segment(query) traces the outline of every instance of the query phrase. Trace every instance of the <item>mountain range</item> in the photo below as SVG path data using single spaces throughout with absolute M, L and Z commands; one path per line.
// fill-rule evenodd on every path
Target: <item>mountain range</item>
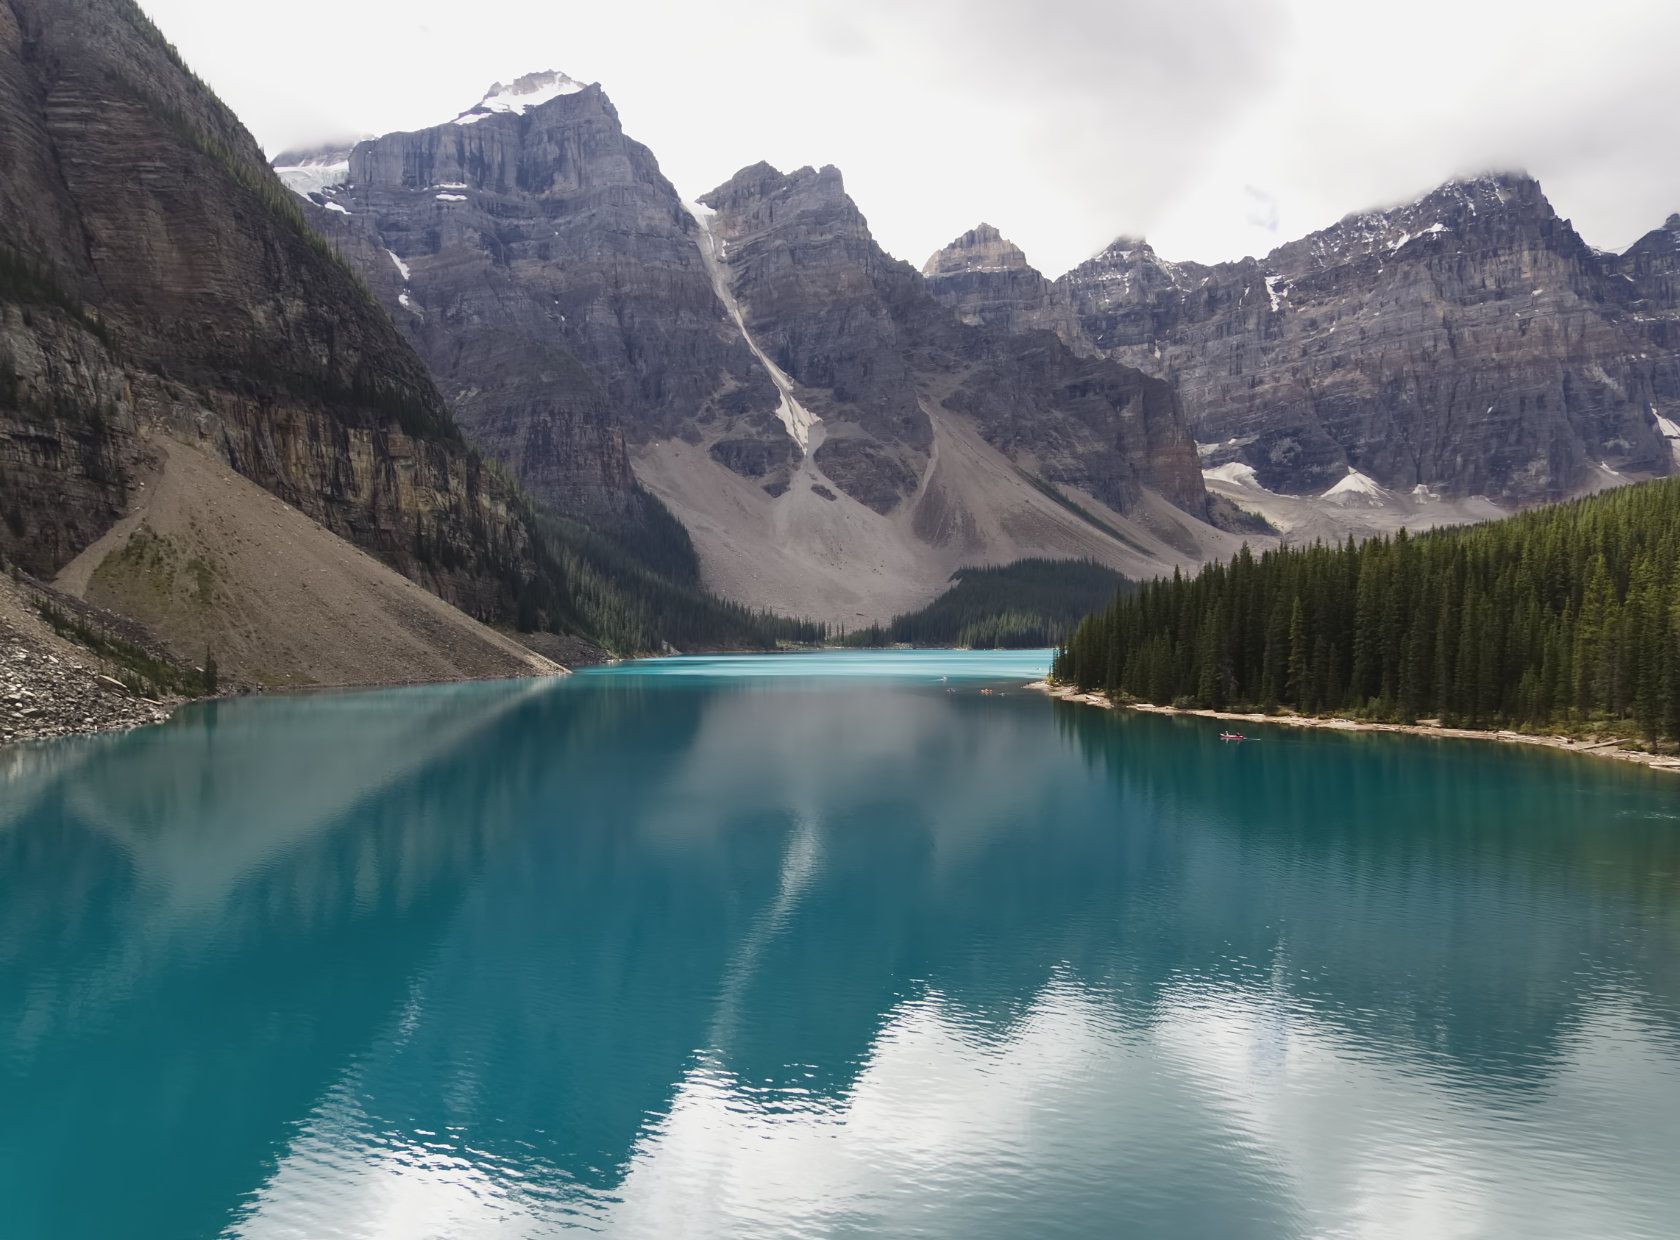
M 1174 383 L 1195 431 L 1211 483 L 1264 509 L 1267 493 L 1407 507 L 1479 497 L 1510 508 L 1554 500 L 1673 469 L 1680 421 L 1679 308 L 1672 271 L 1680 256 L 1680 215 L 1619 256 L 1594 250 L 1554 211 L 1535 179 L 1508 173 L 1450 182 L 1404 206 L 1356 214 L 1259 258 L 1211 265 L 1165 261 L 1142 239 L 1123 237 L 1055 281 L 1044 280 L 996 231 L 982 225 L 934 256 L 925 269 L 934 294 L 969 320 L 1053 329 L 1073 348 L 1094 350 Z
M 522 366 L 468 342 L 536 335 L 578 363 L 541 372 L 623 437 L 629 474 L 671 508 L 694 538 L 707 580 L 734 598 L 853 625 L 926 600 L 955 566 L 1034 555 L 1089 556 L 1138 577 L 1224 553 L 1235 536 L 1303 538 L 1470 521 L 1674 469 L 1680 410 L 1674 220 L 1620 256 L 1591 250 L 1528 176 L 1503 174 L 1451 182 L 1405 206 L 1357 214 L 1260 258 L 1211 265 L 1163 260 L 1143 239 L 1121 238 L 1070 272 L 1049 280 L 992 225 L 974 227 L 915 270 L 881 251 L 837 169 L 751 167 L 685 204 L 646 148 L 626 136 L 602 87 L 544 72 L 499 85 L 453 121 L 326 154 L 283 154 L 275 163 L 432 364 L 462 421 L 550 503 L 573 504 L 590 489 L 558 467 L 525 402 L 503 390 Z M 590 479 L 625 476 L 622 461 L 594 455 Z
M 1135 577 L 1233 550 L 1241 515 L 1206 495 L 1189 429 L 1170 386 L 1123 364 L 1025 333 L 963 323 L 933 296 L 918 271 L 881 251 L 836 169 L 748 167 L 694 202 L 684 202 L 647 149 L 626 135 L 604 90 L 545 72 L 492 87 L 483 101 L 439 126 L 374 138 L 340 153 L 288 153 L 275 160 L 281 176 L 315 205 L 313 221 L 376 292 L 431 366 L 462 424 L 543 501 L 593 520 L 642 486 L 670 508 L 693 537 L 707 581 L 723 594 L 751 605 L 856 627 L 930 600 L 957 566 L 1038 556 L 1095 558 Z M 323 163 L 343 178 L 324 185 Z
M 228 685 L 314 685 L 519 674 L 556 669 L 548 655 L 655 649 L 666 631 L 697 641 L 761 644 L 780 630 L 699 591 L 688 539 L 650 499 L 623 521 L 638 548 L 611 541 L 614 529 L 570 527 L 533 500 L 462 428 L 423 361 L 351 266 L 307 219 L 314 210 L 281 185 L 255 141 L 130 0 L 9 0 L 0 13 L 0 555 L 25 593 L 7 606 L 73 617 L 102 650 L 137 649 L 132 665 L 216 663 Z M 155 687 L 182 679 L 162 669 L 144 679 Z M 631 488 L 620 509 L 647 497 Z
M 882 250 L 836 168 L 750 166 L 686 201 L 624 126 L 603 88 L 550 70 L 499 83 L 449 121 L 280 155 L 271 161 L 130 0 L 9 0 L 0 24 L 0 555 L 46 589 L 147 628 L 182 662 L 213 646 L 235 681 L 284 684 L 528 672 L 591 643 L 628 652 L 678 644 L 736 644 L 813 631 L 769 614 L 858 629 L 927 604 L 963 566 L 1084 558 L 1135 580 L 1194 566 L 1252 544 L 1465 521 L 1673 470 L 1680 437 L 1680 215 L 1619 256 L 1591 250 L 1523 175 L 1456 180 L 1405 206 L 1357 215 L 1259 258 L 1210 265 L 1162 260 L 1142 239 L 1124 239 L 1054 280 L 987 224 L 968 231 L 917 269 Z

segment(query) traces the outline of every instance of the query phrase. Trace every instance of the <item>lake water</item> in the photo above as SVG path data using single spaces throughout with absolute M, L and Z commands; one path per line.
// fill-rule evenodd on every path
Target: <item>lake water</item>
M 1020 690 L 1047 662 L 1045 654 L 850 654 L 645 662 L 554 680 L 226 702 L 190 709 L 165 728 L 0 752 L 0 1237 L 530 1237 L 576 1227 L 611 1236 L 1667 1237 L 1680 1234 L 1680 780 L 1632 767 L 1490 744 L 1271 730 L 1244 745 L 1221 745 L 1213 722 L 1111 714 Z

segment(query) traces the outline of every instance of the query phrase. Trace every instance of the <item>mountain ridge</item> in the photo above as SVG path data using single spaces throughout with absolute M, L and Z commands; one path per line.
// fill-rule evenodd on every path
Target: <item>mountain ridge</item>
M 669 349 L 676 323 L 642 303 L 639 323 L 616 307 L 601 347 L 578 343 L 576 354 L 618 413 L 632 466 L 693 530 L 722 520 L 699 512 L 672 445 L 681 440 L 778 503 L 800 476 L 885 518 L 930 504 L 937 417 L 957 415 L 1013 468 L 1123 514 L 1151 486 L 1197 519 L 1215 516 L 1208 495 L 1266 515 L 1292 538 L 1462 522 L 1671 469 L 1680 447 L 1662 403 L 1680 389 L 1669 327 L 1635 325 L 1641 288 L 1654 325 L 1677 302 L 1663 229 L 1625 258 L 1590 250 L 1527 174 L 1506 172 L 1454 179 L 1407 202 L 1355 212 L 1260 257 L 1213 264 L 1166 261 L 1142 238 L 1119 236 L 1091 259 L 1050 281 L 992 224 L 975 226 L 932 255 L 919 271 L 881 250 L 832 165 L 783 172 L 760 160 L 686 205 L 659 172 L 652 153 L 626 136 L 600 84 L 492 121 L 522 142 L 551 126 L 552 108 L 596 109 L 601 142 L 623 156 L 602 182 L 569 190 L 579 200 L 608 186 L 639 201 L 615 270 L 623 288 L 646 279 L 650 266 L 630 249 L 656 236 L 690 317 L 705 319 L 722 350 L 707 368 Z M 1165 467 L 1179 449 L 1147 432 L 1100 449 L 1086 436 L 1147 388 L 1120 390 L 1070 420 L 1067 399 L 1106 390 L 1091 374 L 1061 386 L 1078 368 L 1067 358 L 1116 361 L 1177 391 L 1175 411 L 1141 419 L 1144 427 L 1189 422 L 1197 461 Z M 506 179 L 506 153 L 468 174 L 426 173 L 429 150 L 411 149 L 402 170 L 451 210 L 470 211 L 474 193 L 546 193 L 542 159 L 522 156 L 523 186 Z M 663 359 L 658 413 L 624 383 L 630 356 Z M 602 294 L 566 276 L 556 298 L 601 323 Z M 509 206 L 501 201 L 477 245 L 500 247 Z M 353 180 L 321 205 L 348 211 L 366 187 Z M 455 134 L 405 142 L 464 149 Z M 576 205 L 570 198 L 550 211 L 557 230 Z M 369 283 L 391 278 L 371 261 Z
M 371 139 L 349 152 L 344 183 L 309 192 L 313 221 L 361 273 L 430 363 L 467 430 L 545 499 L 564 505 L 566 486 L 543 490 L 526 440 L 530 415 L 506 388 L 525 381 L 518 358 L 489 367 L 473 341 L 514 336 L 576 359 L 576 379 L 544 390 L 543 400 L 575 399 L 591 387 L 602 395 L 598 422 L 621 438 L 637 481 L 671 507 L 693 536 L 709 583 L 746 603 L 850 624 L 886 617 L 932 598 L 960 563 L 1040 554 L 1109 557 L 1131 575 L 1193 562 L 1199 542 L 1222 544 L 1181 415 L 1167 388 L 1112 363 L 1017 341 L 1010 333 L 967 328 L 928 295 L 916 270 L 879 250 L 838 169 L 748 166 L 694 203 L 684 203 L 647 149 L 624 133 L 608 96 L 594 83 L 521 110 Z M 1141 529 L 1130 547 L 1112 535 L 1149 488 L 1186 507 L 1180 517 L 1147 516 L 1172 542 Z M 1005 411 L 988 391 L 1010 372 L 1017 408 Z M 939 420 L 967 446 L 938 460 Z M 946 477 L 980 451 L 985 480 Z M 1087 497 L 1051 501 L 1039 487 L 1073 487 Z M 1075 514 L 1086 503 L 1112 511 L 1096 524 Z
M 1069 299 L 1092 347 L 1177 385 L 1211 471 L 1232 463 L 1251 470 L 1263 491 L 1311 497 L 1333 487 L 1351 471 L 1367 473 L 1386 489 L 1459 501 L 1487 496 L 1509 507 L 1547 501 L 1673 468 L 1673 442 L 1662 429 L 1680 393 L 1673 328 L 1662 325 L 1680 310 L 1661 229 L 1619 257 L 1590 250 L 1527 174 L 1499 173 L 1453 180 L 1393 208 L 1351 212 L 1327 228 L 1279 245 L 1265 256 L 1212 264 L 1165 261 L 1141 238 L 1122 236 L 1011 310 L 1018 316 L 1052 316 Z M 984 304 L 1002 273 L 969 274 L 965 290 L 929 286 L 957 309 Z M 1404 515 L 1425 521 L 1449 514 L 1424 508 Z M 1646 294 L 1643 307 L 1630 301 L 1629 286 Z

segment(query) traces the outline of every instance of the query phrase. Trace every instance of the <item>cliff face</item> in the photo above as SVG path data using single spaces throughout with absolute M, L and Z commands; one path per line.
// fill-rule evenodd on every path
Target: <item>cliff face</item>
M 1081 358 L 1051 333 L 1019 332 L 1012 320 L 963 322 L 914 269 L 880 251 L 835 168 L 780 173 L 761 163 L 745 170 L 702 200 L 717 212 L 712 227 L 723 240 L 729 283 L 754 340 L 796 381 L 807 404 L 822 418 L 825 436 L 814 457 L 827 474 L 871 506 L 885 512 L 916 490 L 927 464 L 933 424 L 941 407 L 970 416 L 993 447 L 1053 481 L 1084 489 L 1122 512 L 1137 503 L 1146 485 L 1198 517 L 1207 511 L 1193 445 L 1178 405 L 1166 384 L 1108 360 Z
M 1634 286 L 1635 309 L 1647 322 L 1652 318 L 1674 319 L 1680 316 L 1680 212 L 1669 216 L 1662 227 L 1649 232 L 1612 263 L 1611 268 Z
M 921 270 L 931 294 L 968 325 L 992 327 L 1012 334 L 1041 330 L 1053 331 L 1063 343 L 1076 352 L 1087 355 L 1095 351 L 1083 329 L 1067 289 L 1050 281 L 1028 263 L 1025 253 L 989 224 L 982 223 L 931 256 Z
M 1357 470 L 1388 488 L 1523 503 L 1557 499 L 1612 477 L 1668 472 L 1672 458 L 1653 414 L 1677 397 L 1673 363 L 1653 353 L 1654 330 L 1633 302 L 1640 289 L 1655 301 L 1671 296 L 1658 251 L 1624 261 L 1591 251 L 1527 176 L 1499 176 L 1449 184 L 1405 207 L 1348 217 L 1331 228 L 1277 248 L 1266 259 L 1211 265 L 1165 263 L 1140 241 L 1124 239 L 1057 281 L 1072 299 L 1088 337 L 1105 352 L 1175 383 L 1211 465 L 1233 462 L 1252 467 L 1261 485 L 1276 491 L 1317 493 Z
M 319 185 L 339 163 L 331 149 L 285 156 L 283 172 L 315 205 L 311 217 L 364 277 L 420 349 L 472 439 L 506 460 L 536 493 L 562 509 L 593 517 L 633 492 L 626 452 L 674 438 L 704 448 L 712 459 L 778 497 L 808 454 L 829 482 L 878 513 L 889 513 L 917 492 L 929 464 L 933 432 L 926 403 L 953 393 L 1022 346 L 1010 321 L 966 330 L 910 267 L 882 252 L 834 168 L 782 173 L 763 163 L 746 169 L 693 205 L 683 203 L 646 148 L 626 136 L 602 88 L 549 72 L 493 88 L 484 101 L 447 124 L 362 142 L 344 156 L 342 183 Z M 1101 487 L 1105 501 L 1130 504 L 1144 476 L 1198 514 L 1205 505 L 1193 464 L 1161 426 L 1181 418 L 1166 390 L 1113 368 L 1074 395 L 1057 389 L 1082 363 L 1054 343 L 1023 374 L 999 376 L 1020 397 L 1008 411 L 974 390 L 955 397 L 1011 451 L 1045 451 L 1049 473 Z M 1091 400 L 1091 390 L 1107 393 L 1133 412 Z M 1115 457 L 1160 455 L 1161 469 Z
M 190 72 L 129 0 L 5 0 L 0 14 L 0 231 L 8 246 L 0 267 L 0 547 L 37 574 L 52 573 L 112 522 L 132 498 L 151 463 L 143 431 L 154 425 L 212 448 L 238 471 L 316 520 L 479 616 L 505 614 L 529 565 L 530 536 L 513 495 L 469 454 L 420 360 L 305 220 L 247 132 Z
M 716 299 L 696 238 L 696 226 L 646 148 L 626 138 L 602 89 L 547 72 L 492 87 L 483 101 L 449 123 L 361 142 L 344 159 L 343 185 L 315 189 L 316 223 L 340 246 L 416 345 L 471 439 L 504 460 L 533 493 L 561 511 L 588 518 L 626 516 L 644 502 L 630 468 L 626 445 L 693 431 L 694 423 L 721 428 L 772 424 L 776 398 Z M 286 174 L 309 193 L 303 159 Z
M 1646 235 L 1608 266 L 1628 286 L 1624 291 L 1633 298 L 1629 308 L 1633 321 L 1649 342 L 1646 359 L 1651 363 L 1651 383 L 1657 426 L 1680 466 L 1680 213 L 1670 215 L 1663 226 Z
M 494 88 L 482 103 L 441 126 L 364 141 L 342 157 L 332 149 L 286 155 L 280 171 L 310 202 L 311 218 L 384 302 L 426 359 L 471 438 L 506 461 L 543 499 L 593 522 L 642 483 L 669 504 L 694 537 L 709 585 L 756 606 L 854 623 L 883 618 L 934 596 L 955 565 L 1038 555 L 1096 556 L 1134 575 L 1189 562 L 1224 535 L 1199 523 L 1210 512 L 1191 437 L 1169 386 L 1106 359 L 1077 356 L 1051 334 L 965 323 L 930 295 L 921 274 L 881 251 L 836 170 L 747 168 L 696 203 L 683 203 L 646 148 L 628 138 L 602 89 L 546 73 Z M 1113 533 L 1152 491 L 1185 509 L 1151 516 L 1159 532 Z M 1080 505 L 1108 511 L 1093 522 Z
M 814 457 L 827 476 L 868 506 L 885 513 L 914 492 L 927 463 L 933 430 L 922 405 L 913 361 L 915 318 L 930 310 L 914 270 L 879 250 L 836 168 L 802 169 L 785 175 L 763 163 L 747 168 L 700 200 L 716 213 L 710 225 L 718 238 L 730 294 L 739 303 L 747 333 L 772 362 L 800 386 L 800 399 L 824 425 Z

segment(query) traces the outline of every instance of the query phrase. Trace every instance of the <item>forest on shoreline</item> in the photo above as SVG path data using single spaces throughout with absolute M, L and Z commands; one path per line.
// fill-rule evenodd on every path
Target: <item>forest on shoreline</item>
M 1401 724 L 1435 717 L 1454 727 L 1623 732 L 1650 742 L 1680 740 L 1680 478 L 1631 486 L 1482 525 L 1330 545 L 1287 546 L 1256 556 L 1246 547 L 1231 561 L 1141 585 L 1083 621 L 1057 653 L 1051 673 L 1054 682 L 1127 700 L 1214 710 L 1330 712 Z

